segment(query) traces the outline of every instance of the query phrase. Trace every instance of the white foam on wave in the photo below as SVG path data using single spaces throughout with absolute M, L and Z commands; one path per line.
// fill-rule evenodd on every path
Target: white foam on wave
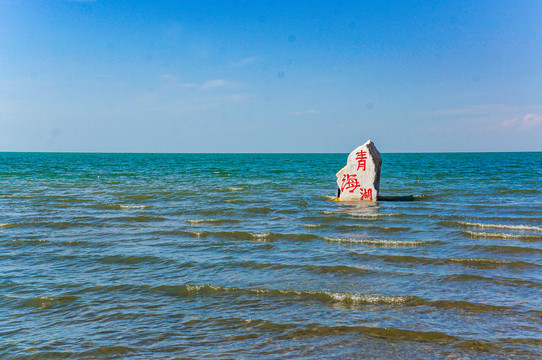
M 392 213 L 364 213 L 362 212 L 358 213 L 352 212 L 348 212 L 350 213 L 346 213 L 350 216 L 357 217 L 387 217 L 403 215 L 403 214 L 396 213 L 398 214 Z
M 456 223 L 467 226 L 481 228 L 489 228 L 502 229 L 531 231 L 535 231 L 542 232 L 542 227 L 533 226 L 525 225 L 521 225 L 499 224 L 492 224 L 478 223 L 463 221 L 457 221 Z
M 320 227 L 324 226 L 324 224 L 302 224 L 302 226 L 309 228 L 313 228 Z
M 397 213 L 389 213 L 367 212 L 346 212 L 346 213 L 338 211 L 322 211 L 320 212 L 324 215 L 339 215 L 337 216 L 346 215 L 356 217 L 384 217 L 397 216 L 401 216 L 405 214 Z
M 120 204 L 119 207 L 122 209 L 144 209 L 150 207 L 147 205 L 124 205 Z
M 241 191 L 245 189 L 244 187 L 230 187 L 226 189 L 233 192 L 240 191 Z
M 467 230 L 463 232 L 473 237 L 484 238 L 492 238 L 515 239 L 542 239 L 542 235 L 521 234 L 517 234 L 497 232 L 490 232 L 470 231 Z
M 186 219 L 186 223 L 187 222 L 191 224 L 213 223 L 233 223 L 238 222 L 237 220 L 229 219 L 207 218 L 209 219 Z
M 185 287 L 188 292 L 195 294 L 209 290 L 220 293 L 237 292 L 241 291 L 264 296 L 291 296 L 308 297 L 316 300 L 334 302 L 348 304 L 398 304 L 407 302 L 411 298 L 403 296 L 388 296 L 365 294 L 343 292 L 321 291 L 300 290 L 253 288 L 244 289 L 240 288 L 209 285 L 186 284 Z
M 193 224 L 208 223 L 216 222 L 220 222 L 222 220 L 220 219 L 186 219 L 186 222 Z
M 270 233 L 250 233 L 256 241 L 267 241 L 270 235 Z
M 409 299 L 407 297 L 395 296 L 387 296 L 371 295 L 359 294 L 345 293 L 341 293 L 323 292 L 334 300 L 339 302 L 360 303 L 369 303 L 374 304 L 383 303 L 390 304 L 399 303 L 403 303 Z
M 371 245 L 390 246 L 417 246 L 425 244 L 430 243 L 430 242 L 419 240 L 406 241 L 398 240 L 371 239 L 347 238 L 335 238 L 325 237 L 324 239 L 327 241 L 341 243 L 358 243 Z
M 34 198 L 38 196 L 34 195 L 0 195 L 0 197 L 9 198 Z
M 263 295 L 277 293 L 285 295 L 308 296 L 318 298 L 326 297 L 335 302 L 354 304 L 370 303 L 372 304 L 385 303 L 389 304 L 398 303 L 403 303 L 407 301 L 409 297 L 395 296 L 385 296 L 361 294 L 342 292 L 320 291 L 287 290 L 279 289 L 280 290 L 258 289 L 248 289 L 252 292 Z

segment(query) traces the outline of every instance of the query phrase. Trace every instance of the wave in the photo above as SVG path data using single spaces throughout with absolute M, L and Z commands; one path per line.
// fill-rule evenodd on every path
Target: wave
M 426 343 L 449 344 L 461 350 L 482 351 L 486 358 L 490 354 L 498 358 L 511 357 L 518 353 L 513 349 L 504 347 L 503 344 L 522 345 L 540 345 L 540 339 L 534 338 L 509 338 L 497 339 L 502 344 L 480 340 L 464 339 L 438 331 L 430 331 L 416 330 L 393 327 L 384 327 L 372 325 L 325 325 L 317 323 L 306 324 L 292 323 L 278 323 L 266 319 L 254 318 L 222 317 L 203 317 L 186 321 L 183 325 L 198 328 L 245 329 L 240 336 L 231 336 L 229 340 L 243 340 L 260 336 L 261 332 L 277 334 L 275 340 L 287 340 L 319 337 L 342 336 L 346 334 L 358 334 L 362 336 L 368 336 L 380 339 L 388 339 L 394 341 L 401 340 Z M 536 358 L 537 354 L 529 352 L 522 352 L 532 358 Z M 265 352 L 264 357 L 269 354 Z M 258 355 L 258 351 L 253 354 Z M 379 357 L 383 356 L 381 352 Z
M 539 265 L 522 261 L 514 260 L 500 260 L 484 258 L 449 258 L 448 261 L 456 263 L 459 263 L 464 266 L 474 268 L 478 268 L 491 269 L 498 268 L 502 266 L 519 267 L 542 267 Z
M 409 241 L 397 240 L 371 239 L 347 238 L 338 238 L 324 237 L 325 240 L 330 242 L 347 243 L 368 244 L 366 245 L 385 246 L 393 247 L 406 246 L 419 246 L 437 243 L 439 241 L 431 241 L 413 240 Z
M 108 357 L 127 355 L 136 351 L 136 349 L 124 346 L 101 346 L 96 348 L 81 352 L 75 353 L 68 353 L 65 355 L 71 355 L 67 357 L 98 358 Z M 65 353 L 59 353 L 63 355 Z
M 251 203 L 251 201 L 250 200 L 242 199 L 224 199 L 219 201 L 220 203 L 224 202 L 225 203 L 238 204 L 242 204 Z
M 12 195 L 2 194 L 0 197 L 7 198 L 23 199 L 39 197 L 36 195 Z
M 503 313 L 511 310 L 511 308 L 505 306 L 501 306 L 457 300 L 431 300 L 425 299 L 415 296 L 395 296 L 364 294 L 343 292 L 299 290 L 281 289 L 249 288 L 226 287 L 224 286 L 186 284 L 184 285 L 163 285 L 149 289 L 154 292 L 162 292 L 174 296 L 192 297 L 193 296 L 227 296 L 238 297 L 244 295 L 267 296 L 280 298 L 295 299 L 299 301 L 317 301 L 335 306 L 340 305 L 348 307 L 356 306 L 374 305 L 389 306 L 412 307 L 430 307 L 447 310 L 452 309 L 458 309 L 470 311 L 478 313 L 489 312 Z
M 272 270 L 291 269 L 298 271 L 312 272 L 318 274 L 335 274 L 339 273 L 348 274 L 363 274 L 372 273 L 375 271 L 359 266 L 333 265 L 316 265 L 273 263 L 264 263 L 253 261 L 242 261 L 238 262 L 230 262 L 225 265 L 230 267 L 237 266 L 252 269 L 268 269 Z
M 17 225 L 21 223 L 0 223 L 0 228 L 5 228 L 18 226 Z
M 216 286 L 204 284 L 205 285 L 186 284 L 184 285 L 164 285 L 152 288 L 152 290 L 166 293 L 170 295 L 181 296 L 212 295 L 237 295 L 241 294 L 264 295 L 279 297 L 295 297 L 307 300 L 317 300 L 323 302 L 350 304 L 401 304 L 409 301 L 415 297 L 368 295 L 342 292 L 318 291 L 291 290 L 275 289 L 251 288 L 246 289 L 233 287 Z
M 97 204 L 91 205 L 91 207 L 99 209 L 110 210 L 124 210 L 141 209 L 145 209 L 151 207 L 148 205 L 133 205 L 121 204 L 117 204 L 111 203 L 113 204 Z
M 262 233 L 242 231 L 206 231 L 178 230 L 172 230 L 170 231 L 154 231 L 149 234 L 164 235 L 175 235 L 192 237 L 203 238 L 210 238 L 214 237 L 227 239 L 240 240 L 255 240 L 259 241 L 264 240 L 268 241 L 281 240 L 308 241 L 319 239 L 322 238 L 316 235 L 301 233 L 302 234 L 282 233 L 274 233 L 270 232 Z
M 40 238 L 36 238 L 38 239 L 23 239 L 9 240 L 3 241 L 1 242 L 3 246 L 16 247 L 37 246 L 46 246 L 55 244 L 51 241 L 46 239 Z
M 489 277 L 480 275 L 468 274 L 452 274 L 443 276 L 443 281 L 456 281 L 460 282 L 471 281 L 481 281 L 491 283 L 502 286 L 511 286 L 513 287 L 522 286 L 538 288 L 542 288 L 542 283 L 528 280 L 516 279 L 512 278 L 500 277 Z
M 122 217 L 111 219 L 114 220 L 119 220 L 132 222 L 152 222 L 157 221 L 155 222 L 167 220 L 165 218 L 156 216 L 137 216 L 133 217 Z
M 231 187 L 215 189 L 216 191 L 223 192 L 235 192 L 242 191 L 248 188 L 246 187 L 233 186 Z
M 540 194 L 541 192 L 540 190 L 536 189 L 506 189 L 508 190 L 504 190 L 500 191 L 500 193 L 505 194 L 524 194 L 528 195 L 533 194 Z
M 81 289 L 67 296 L 59 298 L 34 299 L 24 306 L 53 306 L 60 302 L 70 302 L 87 293 L 105 293 L 109 294 L 119 292 L 133 294 L 139 293 L 143 294 L 156 293 L 178 297 L 222 297 L 237 299 L 243 296 L 253 296 L 257 298 L 274 298 L 280 301 L 284 300 L 287 305 L 293 301 L 303 303 L 317 302 L 334 307 L 354 308 L 368 306 L 399 307 L 421 308 L 425 312 L 427 307 L 439 310 L 452 310 L 469 311 L 475 313 L 485 313 L 492 312 L 500 314 L 515 313 L 514 307 L 473 302 L 461 300 L 437 299 L 426 299 L 416 296 L 385 295 L 345 292 L 258 288 L 241 288 L 237 287 L 187 283 L 182 285 L 170 285 L 164 284 L 159 286 L 124 284 L 98 286 Z M 185 266 L 195 266 L 192 262 Z M 243 303 L 254 303 L 251 301 L 243 301 Z M 45 300 L 43 304 L 39 300 Z
M 293 338 L 295 339 L 307 337 L 313 337 L 328 336 L 337 334 L 352 333 L 359 333 L 364 335 L 382 339 L 401 340 L 441 343 L 450 343 L 457 342 L 458 338 L 442 332 L 413 330 L 390 327 L 362 326 L 363 325 L 351 326 L 318 326 L 310 325 L 297 330 L 289 331 L 280 337 L 286 339 Z
M 78 203 L 89 202 L 92 200 L 88 199 L 70 198 L 62 198 L 61 197 L 60 202 L 67 203 Z
M 512 253 L 533 254 L 542 254 L 542 249 L 540 249 L 529 247 L 512 246 L 490 245 L 474 245 L 476 246 L 467 247 L 465 248 L 472 249 L 479 249 L 485 251 L 490 251 L 508 253 Z
M 127 256 L 123 255 L 108 255 L 110 256 L 105 256 L 97 258 L 100 262 L 106 263 L 125 264 L 153 263 L 173 263 L 174 261 L 172 260 L 155 256 L 146 255 L 142 256 L 132 255 Z
M 59 222 L 22 222 L 4 223 L 0 224 L 0 228 L 21 227 L 38 227 L 42 226 L 46 227 L 53 228 L 65 229 L 75 227 L 106 227 L 110 225 L 99 223 L 93 223 L 73 221 L 61 221 Z
M 355 217 L 370 218 L 391 217 L 412 217 L 419 216 L 415 214 L 395 213 L 374 213 L 352 212 L 348 212 L 347 215 L 350 216 Z
M 483 228 L 506 229 L 510 230 L 527 231 L 533 231 L 542 232 L 542 227 L 527 225 L 498 224 L 477 223 L 465 221 L 443 221 L 442 224 L 447 225 L 449 224 L 454 225 L 459 225 L 459 227 L 466 227 Z
M 314 228 L 326 226 L 323 224 L 303 224 L 300 226 L 303 226 L 309 228 Z
M 271 208 L 265 207 L 253 207 L 245 209 L 245 212 L 256 214 L 268 214 L 276 211 L 276 210 Z
M 44 310 L 56 306 L 71 303 L 75 301 L 80 297 L 77 296 L 39 296 L 23 300 L 18 307 L 32 307 L 36 308 L 40 310 Z
M 237 223 L 241 222 L 239 220 L 231 219 L 188 219 L 185 221 L 192 224 L 211 223 L 219 223 L 217 224 L 224 223 Z
M 410 227 L 392 226 L 375 226 L 358 224 L 354 224 L 352 225 L 340 225 L 335 228 L 338 230 L 374 230 L 387 233 L 392 233 L 406 231 L 412 231 Z
M 520 268 L 541 267 L 540 265 L 518 260 L 500 260 L 484 258 L 433 258 L 404 255 L 364 255 L 370 257 L 392 263 L 414 263 L 426 265 L 442 265 L 459 264 L 466 267 L 482 269 L 494 269 L 505 266 L 507 267 Z
M 510 239 L 514 239 L 530 241 L 542 240 L 542 234 L 515 234 L 511 233 L 493 232 L 488 232 L 470 231 L 466 230 L 461 232 L 471 237 L 480 238 L 493 238 Z
M 498 340 L 504 342 L 505 342 L 513 344 L 530 345 L 538 346 L 542 347 L 542 339 L 540 338 L 502 338 Z
M 129 201 L 133 201 L 144 200 L 152 199 L 154 196 L 155 195 L 147 194 L 140 194 L 136 195 L 124 195 L 123 198 Z M 121 195 L 123 194 L 118 194 Z
M 93 243 L 89 241 L 81 240 L 51 240 L 38 238 L 36 239 L 24 239 L 10 240 L 2 242 L 2 246 L 20 247 L 31 246 L 104 246 L 104 244 L 97 243 Z

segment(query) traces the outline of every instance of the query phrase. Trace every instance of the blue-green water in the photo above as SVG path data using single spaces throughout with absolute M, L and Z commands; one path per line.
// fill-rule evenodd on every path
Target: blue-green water
M 0 153 L 0 358 L 166 359 L 179 358 L 284 358 L 481 359 L 506 358 L 533 359 L 542 357 L 542 153 L 383 154 L 381 193 L 388 201 L 348 203 L 330 201 L 336 193 L 335 172 L 345 165 L 346 154 L 54 154 Z M 414 201 L 389 201 L 411 194 Z

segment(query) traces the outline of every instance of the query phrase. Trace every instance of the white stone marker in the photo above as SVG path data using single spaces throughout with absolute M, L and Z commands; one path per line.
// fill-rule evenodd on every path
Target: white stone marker
M 348 155 L 347 165 L 336 174 L 337 178 L 337 183 L 340 193 L 339 200 L 344 201 L 358 200 L 377 201 L 380 182 L 380 176 L 382 160 L 379 152 L 372 141 L 369 139 L 366 143 L 358 147 Z

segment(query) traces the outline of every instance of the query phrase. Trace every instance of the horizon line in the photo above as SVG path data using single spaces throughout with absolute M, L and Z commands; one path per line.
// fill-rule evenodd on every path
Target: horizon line
M 346 154 L 350 152 L 125 152 L 89 151 L 6 151 L 0 150 L 0 154 L 14 154 L 18 153 L 25 154 L 140 154 L 159 155 L 163 154 L 180 155 L 184 154 L 186 155 L 191 154 L 195 155 L 216 154 L 234 155 L 237 154 L 241 155 L 243 154 L 250 155 L 263 154 L 261 155 L 270 154 Z M 521 150 L 519 151 L 432 151 L 410 152 L 386 152 L 378 151 L 382 154 L 454 154 L 485 153 L 535 153 L 542 152 L 542 150 Z

